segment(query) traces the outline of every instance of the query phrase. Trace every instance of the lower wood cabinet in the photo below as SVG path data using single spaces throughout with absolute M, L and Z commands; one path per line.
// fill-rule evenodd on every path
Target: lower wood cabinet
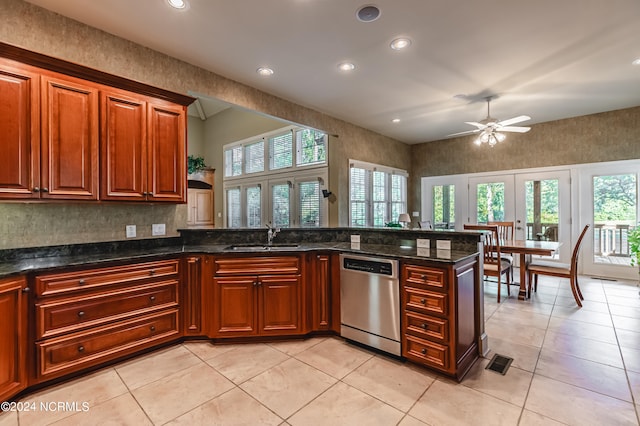
M 27 363 L 28 337 L 27 321 L 28 299 L 27 295 L 29 290 L 24 276 L 0 280 L 0 401 L 5 401 L 22 390 L 26 388 L 28 380 L 27 373 L 29 367 Z
M 275 256 L 271 257 L 237 258 L 217 258 L 214 262 L 214 304 L 211 337 L 225 337 L 289 335 L 303 334 L 306 330 L 304 324 L 304 293 L 301 262 L 298 256 Z
M 478 274 L 478 258 L 465 261 L 455 265 L 439 266 L 424 264 L 403 263 L 401 284 L 402 306 L 402 355 L 412 361 L 437 370 L 460 380 L 478 357 L 478 345 L 477 341 L 479 334 L 476 323 L 477 305 L 479 287 L 475 285 Z
M 332 322 L 331 291 L 331 264 L 331 255 L 327 253 L 313 253 L 308 255 L 309 271 L 309 277 L 311 293 L 311 299 L 309 304 L 311 316 L 311 327 L 313 331 L 326 331 L 331 329 Z
M 38 383 L 110 361 L 159 344 L 181 338 L 180 297 L 180 259 L 150 261 L 102 268 L 84 269 L 35 276 L 35 355 L 36 361 L 35 382 Z

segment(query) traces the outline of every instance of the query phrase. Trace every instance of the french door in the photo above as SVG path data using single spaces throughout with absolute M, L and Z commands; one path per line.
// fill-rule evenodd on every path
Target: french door
M 470 177 L 468 181 L 469 212 L 468 223 L 479 223 L 495 221 L 513 221 L 515 225 L 515 239 L 559 241 L 563 243 L 558 253 L 548 259 L 569 262 L 571 254 L 571 209 L 570 170 L 555 170 L 542 172 L 493 175 Z

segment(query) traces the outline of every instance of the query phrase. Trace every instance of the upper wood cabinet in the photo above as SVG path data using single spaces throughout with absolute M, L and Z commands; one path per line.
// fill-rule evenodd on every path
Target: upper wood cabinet
M 186 111 L 184 107 L 160 101 L 155 101 L 130 92 L 110 90 L 101 93 L 101 134 L 102 138 L 101 161 L 102 175 L 101 200 L 138 200 L 184 202 L 186 194 L 186 140 L 185 135 Z
M 39 106 L 40 102 L 39 93 L 40 77 L 33 68 L 26 66 L 20 66 L 15 62 L 0 58 L 0 99 L 2 104 L 0 110 L 0 198 L 35 198 L 40 196 L 32 191 L 39 179 L 40 171 L 40 127 Z
M 0 199 L 46 199 L 144 201 L 186 203 L 186 107 L 193 99 L 187 96 L 172 93 L 0 43 L 4 57 L 0 61 Z
M 42 198 L 61 199 L 74 199 L 97 200 L 99 187 L 98 148 L 99 139 L 98 112 L 99 86 L 58 74 L 47 74 L 42 75 L 41 86 L 41 124 L 42 128 L 41 147 L 41 175 L 39 191 Z M 33 189 L 38 193 L 38 188 Z

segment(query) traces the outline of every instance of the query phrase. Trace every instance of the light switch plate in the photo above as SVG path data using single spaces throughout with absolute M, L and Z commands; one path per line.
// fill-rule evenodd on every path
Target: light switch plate
M 135 238 L 136 236 L 136 225 L 127 225 L 126 228 L 126 238 Z
M 351 235 L 351 243 L 360 243 L 360 235 Z
M 421 256 L 428 257 L 430 256 L 430 249 L 428 248 L 423 248 L 419 247 L 416 251 L 417 256 Z
M 160 224 L 152 224 L 152 236 L 161 236 L 166 234 L 166 228 L 164 223 Z
M 419 211 L 415 211 L 413 212 L 412 213 L 412 217 L 419 217 Z
M 417 248 L 430 248 L 430 240 L 428 239 L 417 239 Z
M 451 241 L 449 240 L 437 240 L 436 243 L 437 243 L 436 248 L 439 249 L 450 250 L 451 248 Z

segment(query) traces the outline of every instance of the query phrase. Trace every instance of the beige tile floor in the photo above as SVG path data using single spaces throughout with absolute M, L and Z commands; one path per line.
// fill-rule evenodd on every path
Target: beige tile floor
M 22 403 L 87 402 L 88 412 L 66 410 L 10 412 L 0 415 L 0 426 L 27 425 L 165 425 L 417 425 L 638 425 L 640 408 L 640 300 L 637 287 L 630 283 L 611 282 L 583 277 L 581 283 L 585 299 L 583 309 L 577 308 L 565 280 L 541 277 L 538 291 L 531 301 L 518 301 L 513 287 L 511 297 L 499 304 L 495 300 L 495 284 L 485 284 L 485 318 L 491 351 L 515 358 L 505 376 L 485 369 L 488 359 L 480 359 L 460 384 L 409 363 L 405 363 L 356 347 L 336 337 L 264 344 L 212 345 L 207 342 L 189 342 L 160 350 L 25 397 Z

